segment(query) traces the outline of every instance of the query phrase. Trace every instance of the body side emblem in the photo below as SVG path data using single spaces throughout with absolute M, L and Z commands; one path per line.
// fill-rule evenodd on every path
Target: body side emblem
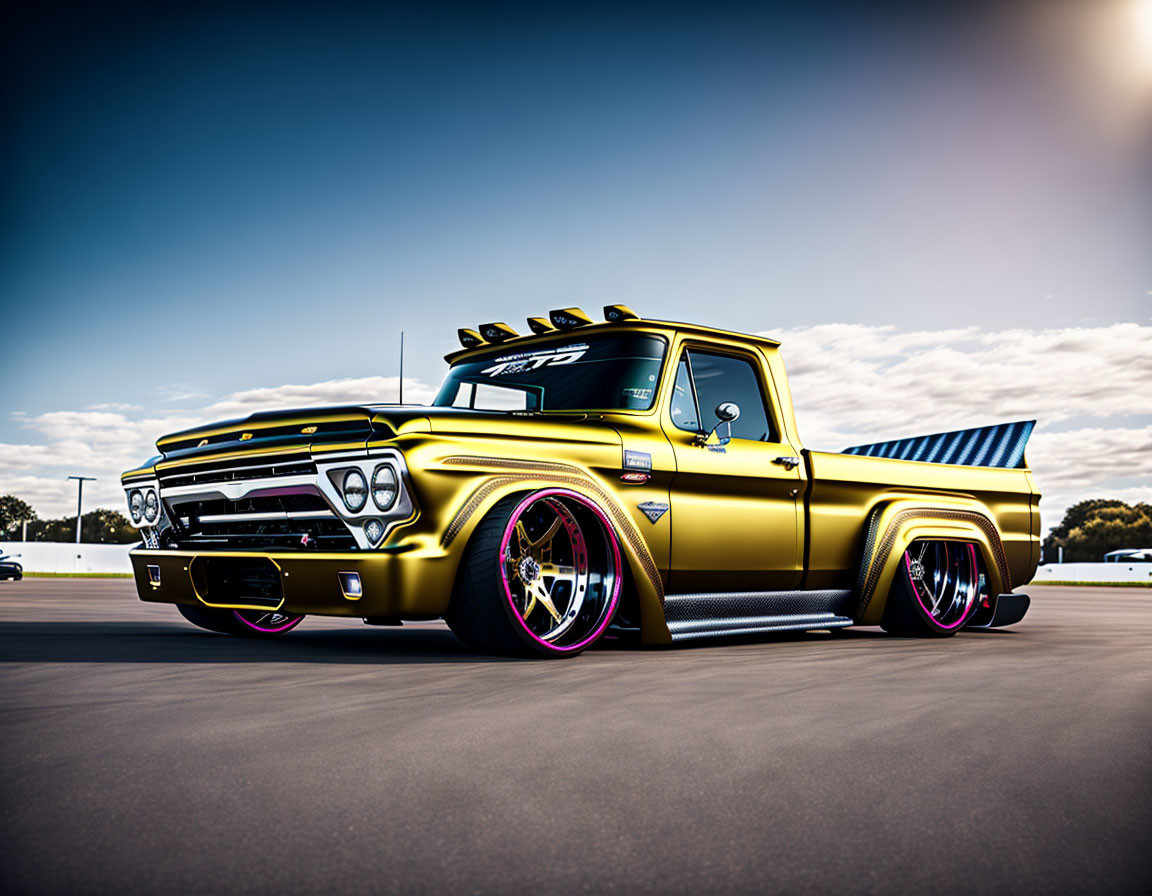
M 652 523 L 656 523 L 669 509 L 668 503 L 648 501 L 637 505 L 640 510 L 645 514 Z
M 240 441 L 245 441 L 249 440 L 253 437 L 253 433 L 242 433 L 240 437 Z
M 302 434 L 312 434 L 316 433 L 317 429 L 316 424 L 311 426 L 306 426 L 301 430 Z
M 624 449 L 623 466 L 625 470 L 652 471 L 652 458 L 650 453 L 626 449 Z

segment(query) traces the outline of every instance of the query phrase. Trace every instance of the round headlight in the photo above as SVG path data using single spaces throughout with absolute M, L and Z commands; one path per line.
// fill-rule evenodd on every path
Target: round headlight
M 158 516 L 159 508 L 157 495 L 154 490 L 150 489 L 145 493 L 144 504 L 144 517 L 147 522 L 154 522 Z
M 349 511 L 356 513 L 363 509 L 367 500 L 367 482 L 364 476 L 359 470 L 353 469 L 346 473 L 343 480 L 342 493 L 344 502 Z
M 144 500 L 142 492 L 138 489 L 130 492 L 128 498 L 130 512 L 133 522 L 139 523 L 143 515 L 143 510 Z
M 378 543 L 384 534 L 384 529 L 381 523 L 374 519 L 369 521 L 365 524 L 364 531 L 366 536 L 370 542 L 374 545 Z
M 374 503 L 382 511 L 387 511 L 395 503 L 398 493 L 398 482 L 395 470 L 389 465 L 385 464 L 377 467 L 373 473 L 372 482 L 372 495 Z

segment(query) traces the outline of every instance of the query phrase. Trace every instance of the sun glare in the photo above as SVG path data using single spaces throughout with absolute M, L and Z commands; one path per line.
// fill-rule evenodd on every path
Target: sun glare
M 1143 70 L 1152 70 L 1152 0 L 1134 0 L 1131 10 L 1131 22 L 1134 32 L 1136 47 L 1139 54 L 1138 63 Z

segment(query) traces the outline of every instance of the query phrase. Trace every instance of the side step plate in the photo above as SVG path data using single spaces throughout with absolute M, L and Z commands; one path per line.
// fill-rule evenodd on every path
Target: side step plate
M 822 591 L 797 591 L 675 594 L 666 596 L 664 606 L 666 619 L 673 641 L 783 631 L 836 628 L 851 626 L 854 620 L 843 614 L 853 595 L 850 590 L 826 590 Z

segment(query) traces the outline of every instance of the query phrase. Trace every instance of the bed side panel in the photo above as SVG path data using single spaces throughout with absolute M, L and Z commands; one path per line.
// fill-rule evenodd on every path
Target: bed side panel
M 1000 532 L 1014 585 L 1018 586 L 1030 580 L 1035 571 L 1038 547 L 1033 521 L 1033 493 L 1028 470 L 932 464 L 854 455 L 808 452 L 813 483 L 809 507 L 810 545 L 806 588 L 830 588 L 853 587 L 864 546 L 868 518 L 875 507 L 888 501 L 900 499 L 922 499 L 924 506 L 965 506 L 988 514 Z

